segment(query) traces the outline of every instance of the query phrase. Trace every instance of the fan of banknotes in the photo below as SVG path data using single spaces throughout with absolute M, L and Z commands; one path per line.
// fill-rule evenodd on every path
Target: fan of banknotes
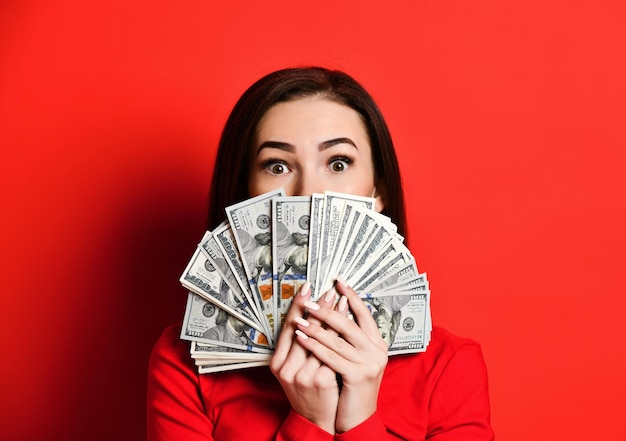
M 206 232 L 180 279 L 183 286 L 189 290 L 181 337 L 191 342 L 191 355 L 201 373 L 205 373 L 268 365 L 283 322 L 293 297 L 306 280 L 310 281 L 314 301 L 333 286 L 338 275 L 357 291 L 370 310 L 389 349 L 389 355 L 424 352 L 429 342 L 431 330 L 430 293 L 425 272 L 420 274 L 413 257 L 390 219 L 374 210 L 374 199 L 333 192 L 308 196 L 285 196 L 281 189 L 226 207 L 226 221 L 211 232 Z

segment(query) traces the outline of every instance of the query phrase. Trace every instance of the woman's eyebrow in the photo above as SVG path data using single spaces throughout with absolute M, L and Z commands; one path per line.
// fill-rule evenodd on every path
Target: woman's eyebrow
M 329 140 L 322 142 L 319 146 L 319 150 L 321 151 L 339 144 L 349 144 L 356 148 L 358 151 L 358 148 L 354 142 L 349 138 L 341 137 L 343 138 L 337 138 Z
M 289 143 L 278 141 L 265 141 L 261 143 L 257 150 L 257 155 L 265 148 L 273 148 L 285 151 L 292 153 L 295 151 L 295 147 Z M 350 138 L 342 137 L 324 141 L 318 145 L 319 150 L 322 151 L 329 148 L 339 144 L 349 144 L 358 149 L 354 141 L 353 142 Z
M 294 146 L 291 144 L 285 142 L 275 141 L 266 141 L 262 143 L 261 143 L 257 150 L 257 155 L 265 148 L 274 148 L 282 150 L 289 152 L 294 152 L 295 150 Z

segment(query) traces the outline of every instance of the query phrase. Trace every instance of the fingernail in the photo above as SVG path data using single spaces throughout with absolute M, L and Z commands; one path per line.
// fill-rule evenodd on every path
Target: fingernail
M 305 340 L 308 339 L 308 336 L 298 329 L 298 330 L 295 331 L 296 335 L 300 336 L 301 338 Z
M 310 281 L 306 281 L 302 286 L 300 290 L 300 295 L 302 296 L 306 296 L 309 294 L 311 285 Z
M 335 280 L 336 280 L 337 284 L 338 283 L 343 287 L 347 287 L 347 283 L 345 279 L 341 276 L 337 276 Z
M 331 303 L 335 301 L 336 299 L 337 294 L 335 289 L 333 288 L 331 288 L 326 294 L 324 297 L 324 301 L 327 303 Z
M 320 309 L 320 306 L 316 303 L 309 300 L 308 300 L 304 302 L 304 306 L 310 310 L 312 310 L 316 311 Z
M 298 324 L 304 327 L 308 327 L 309 326 L 309 322 L 303 318 L 299 317 L 296 317 L 295 320 Z
M 338 304 L 338 311 L 342 313 L 347 309 L 347 297 L 345 296 L 341 296 L 341 297 Z

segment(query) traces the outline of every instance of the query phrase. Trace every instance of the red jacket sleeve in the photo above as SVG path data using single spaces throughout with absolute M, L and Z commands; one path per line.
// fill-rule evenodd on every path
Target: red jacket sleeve
M 369 440 L 376 441 L 382 441 L 388 438 L 386 428 L 378 413 L 375 412 L 372 416 L 360 424 L 346 432 L 335 435 L 335 440 L 340 441 L 365 441 Z
M 450 441 L 454 440 L 475 441 L 490 441 L 495 438 L 490 424 L 490 409 L 486 368 L 480 348 L 476 343 L 462 345 L 450 359 L 434 387 L 429 407 L 428 439 L 436 441 Z
M 212 440 L 213 425 L 205 413 L 204 404 L 200 394 L 197 370 L 189 356 L 189 344 L 179 340 L 176 327 L 168 327 L 154 348 L 150 359 L 148 377 L 147 412 L 147 436 L 149 441 L 175 440 L 196 441 L 207 441 Z
M 276 441 L 300 441 L 304 440 L 315 441 L 331 441 L 334 439 L 333 435 L 325 431 L 299 414 L 292 410 L 284 421 L 279 430 Z
M 212 441 L 214 429 L 212 421 L 208 416 L 197 370 L 189 355 L 189 344 L 179 340 L 178 327 L 174 326 L 166 329 L 154 348 L 150 359 L 148 377 L 147 416 L 148 441 L 182 440 L 189 441 Z M 268 432 L 277 433 L 275 437 L 271 435 L 276 441 L 333 441 L 333 436 L 295 412 L 291 410 L 280 426 L 269 427 Z

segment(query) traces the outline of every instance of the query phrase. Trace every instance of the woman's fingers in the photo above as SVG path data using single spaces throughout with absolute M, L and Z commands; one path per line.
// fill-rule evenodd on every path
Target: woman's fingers
M 309 326 L 321 327 L 322 323 L 316 318 L 305 319 L 307 305 L 310 300 L 310 283 L 307 282 L 294 299 L 285 320 L 270 367 L 283 388 L 293 410 L 330 433 L 335 433 L 335 422 L 339 397 L 339 387 L 334 370 L 323 364 L 315 355 L 310 353 L 300 342 L 300 338 L 296 333 L 303 335 L 298 328 Z M 317 304 L 311 303 L 314 308 L 319 308 Z M 324 308 L 329 308 L 325 303 Z
M 296 374 L 304 368 L 309 369 L 319 368 L 321 363 L 318 359 L 310 356 L 309 351 L 298 343 L 296 333 L 298 321 L 303 321 L 307 311 L 306 305 L 311 295 L 310 282 L 306 281 L 303 285 L 294 298 L 291 306 L 286 316 L 270 365 L 272 371 L 286 381 L 293 381 Z M 312 317 L 310 321 L 317 325 L 321 325 L 320 321 Z
M 299 345 L 294 345 L 295 340 L 296 318 L 302 318 L 305 313 L 305 309 L 304 302 L 310 298 L 311 293 L 310 284 L 307 280 L 302 286 L 294 298 L 284 321 L 276 346 L 274 354 L 271 361 L 270 367 L 275 374 L 284 364 L 288 357 L 304 360 L 308 352 Z
M 348 287 L 340 280 L 336 285 L 336 289 L 331 289 L 316 305 L 309 301 L 303 303 L 309 310 L 309 315 L 306 323 L 300 320 L 298 324 L 298 340 L 302 346 L 313 353 L 322 363 L 327 364 L 341 374 L 350 368 L 348 363 L 362 363 L 367 359 L 373 360 L 377 363 L 386 363 L 387 351 L 387 345 L 381 336 L 377 326 L 365 304 L 352 289 Z M 329 300 L 340 294 L 341 298 L 334 309 L 325 304 L 325 300 Z M 349 307 L 358 323 L 345 317 Z M 324 326 L 317 325 L 322 322 Z
M 352 289 L 337 284 L 337 292 L 342 294 L 348 307 L 353 314 L 356 322 L 347 318 L 345 314 L 326 308 L 315 309 L 310 306 L 310 302 L 305 304 L 309 309 L 309 320 L 314 318 L 325 324 L 327 328 L 332 329 L 351 345 L 360 350 L 367 350 L 373 343 L 381 348 L 387 348 L 381 337 L 376 324 L 369 310 L 365 304 L 356 294 Z M 340 347 L 344 347 L 342 342 L 336 342 Z
M 350 308 L 360 328 L 370 337 L 379 337 L 380 335 L 376 323 L 372 317 L 372 315 L 365 303 L 360 299 L 355 291 L 350 287 L 346 283 L 341 277 L 338 277 L 335 285 L 338 292 L 346 297 Z
M 364 421 L 375 412 L 378 393 L 387 361 L 387 347 L 368 308 L 352 289 L 348 287 L 340 279 L 333 289 L 328 292 L 315 304 L 308 300 L 302 304 L 309 310 L 308 318 L 298 318 L 295 322 L 297 329 L 296 342 L 310 353 L 309 359 L 314 358 L 322 364 L 316 372 L 320 373 L 327 369 L 340 375 L 342 380 L 335 422 L 335 427 L 342 432 L 354 427 Z M 350 310 L 357 322 L 346 316 Z M 338 295 L 340 300 L 335 304 Z
M 271 364 L 271 368 L 275 373 L 280 372 L 282 379 L 293 379 L 298 371 L 316 369 L 325 364 L 338 373 L 348 372 L 351 363 L 364 363 L 365 359 L 384 364 L 387 356 L 387 346 L 380 334 L 378 327 L 365 303 L 361 300 L 353 289 L 347 286 L 342 279 L 338 279 L 334 287 L 323 295 L 316 303 L 310 300 L 310 283 L 306 283 L 295 298 L 285 320 Z M 351 311 L 356 321 L 347 318 L 348 311 Z
M 337 314 L 342 315 L 345 320 L 348 309 L 347 299 L 343 296 L 338 299 L 338 294 L 334 288 L 325 293 L 316 303 L 310 300 L 304 301 L 304 306 L 307 308 L 308 314 L 307 318 L 296 318 L 295 321 L 298 329 L 295 331 L 298 341 L 302 347 L 307 347 L 301 344 L 310 337 L 307 334 L 307 328 L 312 327 L 323 332 L 326 340 L 331 339 L 342 340 L 337 331 L 332 327 L 327 326 L 318 316 L 319 314 L 323 315 L 334 311 Z M 318 357 L 314 356 L 309 357 L 314 358 L 318 363 L 322 364 Z

